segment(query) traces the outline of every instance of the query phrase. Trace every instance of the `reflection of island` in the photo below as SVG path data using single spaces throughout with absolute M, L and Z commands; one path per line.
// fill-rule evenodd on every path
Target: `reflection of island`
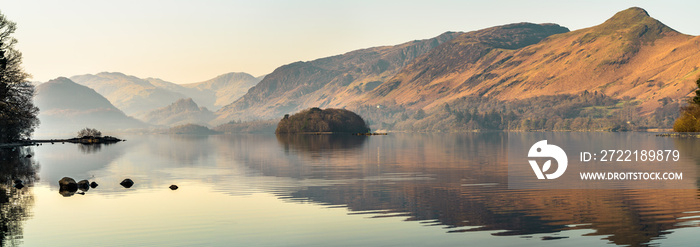
M 0 242 L 0 246 L 18 246 L 22 238 L 22 224 L 30 215 L 29 209 L 34 205 L 34 198 L 30 188 L 26 187 L 19 189 L 9 185 L 16 179 L 22 180 L 22 184 L 31 185 L 38 179 L 36 173 L 37 167 L 31 158 L 27 158 L 27 154 L 31 154 L 31 149 L 26 148 L 0 149 Z
M 507 133 L 476 133 L 453 135 L 393 135 L 376 139 L 370 138 L 360 144 L 339 144 L 313 136 L 285 138 L 277 136 L 277 141 L 285 148 L 281 154 L 272 154 L 268 151 L 260 155 L 251 152 L 245 159 L 245 164 L 267 176 L 286 177 L 308 181 L 304 186 L 288 187 L 279 191 L 280 197 L 292 200 L 313 201 L 326 205 L 341 205 L 356 213 L 369 213 L 378 217 L 395 216 L 447 226 L 449 232 L 496 231 L 493 235 L 546 235 L 574 229 L 592 229 L 590 236 L 598 236 L 614 244 L 636 246 L 645 245 L 656 239 L 663 238 L 677 228 L 699 226 L 695 219 L 699 216 L 700 200 L 697 190 L 514 190 L 507 188 Z M 269 144 L 264 142 L 246 142 L 246 149 L 255 149 Z M 313 179 L 334 181 L 313 183 Z M 556 239 L 556 236 L 546 236 L 542 239 Z M 693 147 L 676 147 L 681 150 Z
M 365 142 L 368 136 L 338 135 L 314 135 L 292 134 L 284 134 L 280 135 L 276 135 L 278 141 L 284 148 L 285 152 L 289 152 L 290 148 L 300 152 L 307 153 L 331 152 L 335 150 L 343 150 L 360 148 Z

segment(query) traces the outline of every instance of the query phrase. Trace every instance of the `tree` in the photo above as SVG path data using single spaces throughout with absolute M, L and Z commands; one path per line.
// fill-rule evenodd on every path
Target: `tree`
M 700 131 L 700 78 L 697 79 L 696 84 L 698 87 L 695 92 L 696 95 L 688 101 L 688 105 L 682 108 L 681 113 L 678 119 L 674 123 L 673 127 L 674 131 L 679 132 L 696 132 Z
M 696 105 L 700 106 L 700 79 L 699 77 L 696 81 L 696 86 L 697 84 L 698 89 L 696 89 L 695 93 L 696 95 L 691 99 L 691 103 Z
M 26 80 L 31 76 L 25 72 L 21 66 L 22 58 L 22 54 L 14 48 L 17 41 L 12 35 L 16 29 L 16 24 L 8 19 L 0 12 L 0 142 L 7 142 L 30 136 L 39 123 L 37 116 L 39 109 L 33 105 L 34 86 Z
M 81 129 L 83 130 L 78 131 L 77 136 L 78 138 L 87 137 L 93 137 L 93 138 L 97 137 L 101 137 L 102 133 L 99 130 L 85 127 L 87 128 Z

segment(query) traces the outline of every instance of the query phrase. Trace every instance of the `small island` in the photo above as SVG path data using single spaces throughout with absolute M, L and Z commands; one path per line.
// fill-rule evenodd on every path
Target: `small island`
M 322 109 L 315 107 L 297 113 L 291 116 L 287 114 L 277 125 L 276 134 L 290 134 L 294 133 L 309 134 L 326 134 L 337 133 L 360 134 L 370 133 L 370 129 L 364 119 L 355 113 L 344 109 L 334 109 L 332 108 Z
M 170 128 L 168 132 L 171 134 L 177 134 L 198 135 L 210 135 L 219 134 L 219 132 L 212 130 L 205 126 L 194 124 L 183 124 L 185 125 L 181 125 L 175 126 Z

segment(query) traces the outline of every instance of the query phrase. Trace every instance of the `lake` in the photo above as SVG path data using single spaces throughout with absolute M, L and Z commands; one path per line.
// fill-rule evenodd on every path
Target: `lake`
M 202 136 L 136 135 L 122 137 L 128 141 L 110 145 L 46 144 L 21 151 L 4 152 L 1 172 L 5 197 L 0 202 L 3 245 L 36 246 L 557 246 L 644 245 L 686 246 L 700 243 L 700 191 L 697 186 L 700 157 L 700 139 L 666 138 L 649 133 L 547 133 L 563 147 L 592 136 L 608 143 L 624 140 L 670 147 L 682 154 L 677 164 L 693 170 L 683 176 L 683 181 L 695 185 L 690 189 L 509 189 L 508 141 L 531 133 L 491 133 L 435 134 L 410 134 L 392 133 L 386 136 L 360 136 L 300 135 L 282 136 L 254 134 Z M 59 194 L 58 181 L 64 176 L 94 181 L 100 185 L 81 194 Z M 19 190 L 11 186 L 13 178 L 21 178 L 28 186 Z M 136 182 L 130 189 L 118 185 L 125 177 Z M 34 154 L 32 158 L 11 158 L 28 153 Z M 173 184 L 180 186 L 176 191 L 167 188 Z

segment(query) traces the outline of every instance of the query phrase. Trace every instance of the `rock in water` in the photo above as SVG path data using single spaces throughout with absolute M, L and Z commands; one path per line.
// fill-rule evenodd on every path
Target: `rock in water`
M 128 188 L 132 187 L 134 183 L 131 179 L 127 178 L 128 179 L 125 179 L 119 184 L 126 188 Z
M 60 181 L 59 179 L 59 184 L 60 190 L 70 191 L 73 192 L 77 191 L 78 187 L 78 185 L 75 180 L 69 177 L 63 177 Z
M 88 191 L 90 187 L 89 186 L 89 181 L 87 180 L 82 180 L 77 183 L 79 189 L 83 191 Z
M 21 183 L 18 183 L 13 186 L 17 189 L 21 189 L 25 186 Z
M 176 185 L 171 185 L 169 188 L 172 190 L 177 190 L 179 187 Z
M 95 188 L 99 185 L 97 183 L 93 181 L 93 182 L 90 183 L 90 187 L 94 189 Z

